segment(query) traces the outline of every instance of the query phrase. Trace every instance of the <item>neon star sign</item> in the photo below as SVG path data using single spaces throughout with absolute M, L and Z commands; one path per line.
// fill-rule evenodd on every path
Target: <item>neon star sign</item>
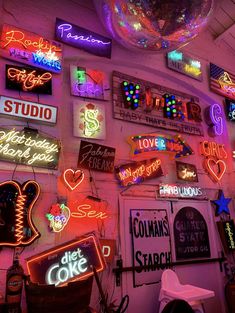
M 215 204 L 217 208 L 216 212 L 216 216 L 217 216 L 223 213 L 223 212 L 227 214 L 231 214 L 230 213 L 228 206 L 228 205 L 232 199 L 230 198 L 226 198 L 225 199 L 224 194 L 222 190 L 219 190 L 218 200 L 216 200 L 210 201 Z
M 216 182 L 220 181 L 225 173 L 227 166 L 226 167 L 226 162 L 223 160 L 227 159 L 227 153 L 225 149 L 224 144 L 219 144 L 215 142 L 204 141 L 200 143 L 201 154 L 205 157 L 203 164 L 204 167 L 209 176 L 212 180 Z
M 32 220 L 32 211 L 33 207 L 39 196 L 40 192 L 40 188 L 39 184 L 35 181 L 28 181 L 22 184 L 15 181 L 7 181 L 0 183 L 0 246 L 16 247 L 17 246 L 27 246 L 34 242 L 40 235 L 34 224 Z
M 11 25 L 4 24 L 2 30 L 0 45 L 1 51 L 1 56 L 12 60 L 42 68 L 49 70 L 56 73 L 60 73 L 62 68 L 61 66 L 62 58 L 62 45 L 54 41 L 48 40 L 38 35 Z
M 154 152 L 167 152 L 173 154 L 177 158 L 193 154 L 193 151 L 189 145 L 184 141 L 180 135 L 174 137 L 157 134 L 145 134 L 141 135 L 137 135 L 128 137 L 128 142 L 131 146 L 131 156 L 137 156 L 138 154 Z

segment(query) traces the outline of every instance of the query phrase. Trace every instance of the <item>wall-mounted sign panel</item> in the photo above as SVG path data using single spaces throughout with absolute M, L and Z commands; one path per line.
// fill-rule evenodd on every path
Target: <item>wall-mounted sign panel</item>
M 181 73 L 185 75 L 195 79 L 201 81 L 203 80 L 202 75 L 202 70 L 200 61 L 194 59 L 180 51 L 175 50 L 168 53 L 167 54 L 167 67 L 171 69 Z
M 225 99 L 226 108 L 228 120 L 234 122 L 235 120 L 235 100 Z
M 26 64 L 32 65 L 36 67 L 42 68 L 55 73 L 60 73 L 62 68 L 61 64 L 62 62 L 62 47 L 61 43 L 46 39 L 36 34 L 19 28 L 8 24 L 4 24 L 2 28 L 1 38 L 0 43 L 0 52 L 1 56 L 11 60 Z
M 150 284 L 159 282 L 161 279 L 162 271 L 169 267 L 168 263 L 171 263 L 171 254 L 170 235 L 168 219 L 166 210 L 148 209 L 131 209 L 131 229 L 133 248 L 133 266 L 137 267 L 140 266 L 149 266 L 145 269 L 139 269 L 133 272 L 134 283 L 134 287 L 140 286 L 144 284 Z
M 101 238 L 103 239 L 99 239 L 99 240 L 101 247 L 102 252 L 105 259 L 107 263 L 112 263 L 114 259 L 114 257 L 116 253 L 116 240 L 112 239 L 107 239 Z
M 50 72 L 34 68 L 36 69 L 12 65 L 6 65 L 6 89 L 16 90 L 35 93 L 40 94 L 47 94 L 52 95 L 52 75 Z
M 198 98 L 188 94 L 182 93 L 176 90 L 172 89 L 147 81 L 131 76 L 114 71 L 113 74 L 113 114 L 114 118 L 134 123 L 147 125 L 152 127 L 164 129 L 180 133 L 186 133 L 192 135 L 203 136 L 203 129 L 200 123 L 201 121 L 201 111 Z
M 80 167 L 92 170 L 106 172 L 113 172 L 114 170 L 115 149 L 111 147 L 100 145 L 86 141 L 81 141 L 78 162 L 78 167 Z
M 84 279 L 93 275 L 92 266 L 99 272 L 105 270 L 105 262 L 102 253 L 99 248 L 97 241 L 94 235 L 90 235 L 79 239 L 68 242 L 58 247 L 49 250 L 27 259 L 27 267 L 30 278 L 35 283 L 59 286 L 65 285 L 69 282 Z
M 235 100 L 235 75 L 212 63 L 210 63 L 210 89 L 216 93 L 229 98 Z
M 56 169 L 58 165 L 60 145 L 60 143 L 58 140 L 40 135 L 37 130 L 26 128 L 23 130 L 10 129 L 0 128 L 0 161 L 4 161 L 31 166 L 46 168 L 51 169 Z
M 218 229 L 223 246 L 226 253 L 227 253 L 231 252 L 235 250 L 235 229 L 234 220 L 229 220 L 227 221 L 218 221 L 217 224 Z
M 190 198 L 205 199 L 207 198 L 205 192 L 200 187 L 184 185 L 184 186 L 173 184 L 159 184 L 159 189 L 157 193 L 157 196 L 161 198 Z
M 129 185 L 138 184 L 148 179 L 159 177 L 163 175 L 163 172 L 161 166 L 161 160 L 155 158 L 155 159 L 146 160 L 138 162 L 120 165 L 115 167 L 115 173 L 117 178 L 119 182 L 122 187 L 125 187 Z
M 55 33 L 56 39 L 64 43 L 75 47 L 83 50 L 92 54 L 99 56 L 110 58 L 111 57 L 112 39 L 108 38 L 86 29 L 63 20 L 56 17 L 56 28 Z
M 4 96 L 0 96 L 0 113 L 4 115 L 7 115 L 13 117 L 22 118 L 32 120 L 39 121 L 52 124 L 56 124 L 57 118 L 57 107 L 47 105 L 39 103 L 31 102 L 20 99 L 13 98 Z
M 208 228 L 205 220 L 201 213 L 196 209 L 192 207 L 183 207 L 178 212 L 175 217 L 174 222 L 174 235 L 176 255 L 176 260 L 185 259 L 206 258 L 210 258 L 210 246 L 208 232 Z
M 110 88 L 108 78 L 104 72 L 79 66 L 70 65 L 70 71 L 71 93 L 72 95 L 84 98 L 90 98 L 100 100 L 109 100 L 109 94 Z
M 194 153 L 191 147 L 187 144 L 185 140 L 182 139 L 180 135 L 174 137 L 161 134 L 150 133 L 152 134 L 147 134 L 131 136 L 128 138 L 128 142 L 131 146 L 131 156 L 136 156 L 139 154 L 143 154 L 155 152 L 159 153 L 160 152 L 166 152 L 172 154 L 176 158 L 181 158 L 179 157 L 190 155 Z
M 80 101 L 75 101 L 73 104 L 73 135 L 79 137 L 91 139 L 106 139 L 106 128 L 105 109 L 103 104 L 99 104 L 95 103 Z
M 177 177 L 178 179 L 190 182 L 198 182 L 198 180 L 197 169 L 195 165 L 176 161 L 176 167 Z
M 0 246 L 14 247 L 19 246 L 27 246 L 34 242 L 40 235 L 34 224 L 32 220 L 32 211 L 33 207 L 39 196 L 40 192 L 40 188 L 39 184 L 35 181 L 28 181 L 22 184 L 15 181 L 7 181 L 0 183 Z

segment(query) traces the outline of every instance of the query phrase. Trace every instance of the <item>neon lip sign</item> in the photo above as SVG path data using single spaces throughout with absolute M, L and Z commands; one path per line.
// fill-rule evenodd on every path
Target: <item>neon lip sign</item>
M 73 241 L 67 243 L 34 256 L 27 259 L 27 268 L 32 281 L 42 284 L 54 284 L 57 286 L 62 286 L 72 281 L 84 279 L 93 275 L 92 266 L 99 272 L 105 270 L 105 262 L 102 253 L 99 248 L 94 234 L 86 237 Z
M 48 94 L 52 94 L 52 74 L 41 70 L 21 67 L 18 66 L 6 65 L 6 87 L 7 89 L 11 89 L 23 91 L 28 91 L 37 93 Z
M 163 175 L 163 172 L 161 166 L 161 160 L 157 159 L 149 159 L 151 160 L 141 161 L 141 162 L 125 164 L 117 167 L 115 167 L 115 171 L 117 179 L 118 179 L 121 186 L 124 187 L 131 185 L 140 183 L 147 179 L 158 177 Z
M 179 158 L 179 157 L 193 154 L 193 151 L 189 145 L 182 139 L 180 135 L 174 137 L 157 134 L 145 134 L 139 135 L 132 136 L 128 138 L 128 142 L 131 146 L 131 156 L 135 156 L 142 153 L 156 152 L 167 152 L 175 154 L 175 158 Z
M 86 29 L 57 18 L 56 21 L 56 39 L 63 42 L 67 44 L 86 51 L 92 54 L 99 56 L 110 58 L 111 56 L 111 49 L 112 43 L 111 39 L 90 31 Z
M 62 45 L 54 41 L 47 40 L 40 36 L 31 32 L 23 30 L 14 26 L 4 24 L 2 30 L 0 45 L 1 51 L 1 56 L 16 61 L 27 64 L 33 65 L 37 67 L 46 69 L 56 73 L 61 73 L 62 51 Z

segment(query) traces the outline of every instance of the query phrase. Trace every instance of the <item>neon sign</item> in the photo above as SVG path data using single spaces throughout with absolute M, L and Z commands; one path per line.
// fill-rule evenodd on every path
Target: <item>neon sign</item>
M 163 175 L 163 172 L 161 166 L 161 160 L 155 158 L 155 159 L 146 160 L 141 162 L 125 164 L 120 166 L 115 167 L 115 170 L 116 176 L 119 182 L 122 187 L 125 187 L 129 185 L 138 184 L 142 182 L 147 179 L 158 177 Z
M 227 153 L 223 144 L 219 144 L 215 142 L 204 141 L 200 143 L 201 154 L 205 156 L 205 159 L 203 163 L 205 169 L 209 176 L 213 181 L 217 182 L 221 180 L 226 170 L 226 164 L 224 160 L 225 159 L 227 159 Z
M 47 40 L 40 36 L 31 32 L 23 30 L 17 27 L 6 24 L 4 24 L 2 30 L 0 48 L 1 46 L 1 56 L 16 61 L 27 64 L 34 65 L 37 67 L 44 68 L 53 72 L 58 73 L 61 71 L 62 53 L 62 45 L 54 41 Z
M 72 95 L 84 98 L 91 98 L 101 100 L 109 100 L 109 82 L 107 76 L 104 72 L 93 69 L 89 69 L 84 67 L 70 65 L 70 70 L 71 92 Z
M 172 184 L 160 184 L 159 187 L 159 197 L 167 197 L 172 198 L 170 197 L 177 198 L 205 198 L 205 194 L 204 193 L 200 187 L 190 186 L 183 186 Z
M 187 55 L 181 52 L 175 50 L 168 53 L 167 54 L 167 67 L 171 69 L 181 73 L 197 80 L 202 81 L 203 77 L 202 78 L 202 73 L 201 62 L 193 59 Z
M 74 136 L 95 139 L 105 139 L 106 137 L 105 114 L 105 110 L 103 104 L 96 104 L 88 102 L 76 101 L 73 105 L 73 112 L 74 132 Z
M 176 164 L 177 178 L 185 181 L 194 182 L 198 182 L 197 169 L 195 165 L 181 162 L 176 162 Z
M 41 70 L 22 67 L 9 65 L 6 65 L 6 87 L 7 89 L 11 89 L 23 91 L 28 91 L 37 93 L 52 94 L 52 74 Z
M 230 198 L 226 198 L 225 199 L 224 194 L 222 190 L 219 190 L 218 200 L 216 200 L 210 201 L 215 204 L 217 208 L 216 212 L 216 216 L 217 216 L 224 212 L 224 213 L 229 214 L 230 214 L 230 212 L 228 207 L 229 201 L 230 203 L 232 199 Z
M 227 253 L 235 250 L 235 229 L 234 220 L 228 220 L 226 221 L 218 221 L 217 224 L 218 229 L 221 239 L 222 243 L 224 248 Z
M 164 110 L 164 116 L 167 118 L 173 119 L 184 120 L 185 116 L 182 110 L 182 102 L 178 101 L 174 95 L 165 94 L 163 97 L 165 99 Z
M 223 134 L 224 128 L 224 124 L 223 120 L 222 109 L 220 105 L 218 104 L 213 104 L 208 107 L 205 112 L 206 116 L 206 121 L 209 126 L 208 132 L 211 137 L 219 136 Z
M 210 63 L 210 86 L 211 90 L 223 96 L 228 97 L 234 100 L 235 100 L 235 75 L 214 64 Z
M 84 180 L 84 176 L 85 176 L 83 171 L 79 169 L 76 170 L 76 171 L 72 169 L 66 169 L 63 174 L 63 179 L 66 185 L 72 191 L 76 189 L 82 182 Z
M 9 129 L 0 128 L 0 160 L 10 162 L 29 165 L 30 166 L 43 167 L 52 169 L 56 169 L 58 164 L 59 154 L 60 145 L 58 141 L 54 139 L 40 135 L 37 130 L 26 128 L 20 131 L 13 129 L 7 130 Z
M 32 211 L 33 207 L 39 196 L 40 192 L 40 188 L 39 184 L 35 181 L 28 181 L 22 184 L 15 181 L 6 181 L 1 183 L 0 184 L 0 246 L 7 246 L 12 247 L 21 246 L 25 246 L 29 245 L 35 241 L 40 235 L 38 231 L 33 223 L 32 218 Z
M 50 209 L 49 213 L 46 214 L 46 217 L 50 223 L 49 228 L 54 232 L 61 232 L 67 224 L 69 220 L 70 216 L 70 210 L 64 203 L 60 204 L 56 203 L 58 204 L 53 204 Z
M 131 146 L 131 156 L 135 156 L 142 153 L 157 152 L 168 152 L 174 154 L 176 158 L 193 154 L 193 151 L 189 145 L 182 139 L 180 135 L 174 137 L 158 134 L 144 134 L 142 135 L 137 135 L 128 137 L 128 142 Z
M 225 99 L 226 106 L 227 110 L 227 116 L 230 121 L 235 121 L 235 101 L 229 99 Z
M 90 235 L 67 243 L 34 256 L 27 259 L 27 266 L 28 272 L 32 281 L 42 284 L 53 284 L 56 286 L 63 286 L 69 282 L 87 278 L 93 275 L 93 266 L 98 273 L 105 269 L 105 262 L 102 253 L 99 248 L 97 241 L 94 235 Z
M 125 105 L 126 108 L 130 108 L 133 110 L 137 109 L 139 105 L 139 99 L 140 85 L 136 84 L 136 85 L 132 83 L 128 83 L 127 81 L 123 81 L 121 85 L 123 96 L 124 101 Z
M 73 24 L 67 22 L 56 17 L 56 38 L 60 41 L 67 44 L 86 51 L 92 54 L 99 56 L 111 58 L 111 51 L 112 43 L 111 39 L 90 31 L 86 29 Z

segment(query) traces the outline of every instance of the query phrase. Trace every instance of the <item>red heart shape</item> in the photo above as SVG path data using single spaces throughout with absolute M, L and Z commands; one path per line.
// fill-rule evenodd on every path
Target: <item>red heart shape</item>
M 96 84 L 98 84 L 102 82 L 104 78 L 104 76 L 103 72 L 98 71 L 94 70 L 93 71 L 89 73 L 94 81 L 95 81 Z
M 65 182 L 68 187 L 72 190 L 73 190 L 79 186 L 82 182 L 84 178 L 84 173 L 83 171 L 79 169 L 75 171 L 72 169 L 68 169 L 64 171 L 63 176 Z
M 212 158 L 207 158 L 205 161 L 205 166 L 208 173 L 211 177 L 213 179 L 217 182 L 221 179 L 224 174 L 226 170 L 226 163 L 222 160 L 216 160 Z

